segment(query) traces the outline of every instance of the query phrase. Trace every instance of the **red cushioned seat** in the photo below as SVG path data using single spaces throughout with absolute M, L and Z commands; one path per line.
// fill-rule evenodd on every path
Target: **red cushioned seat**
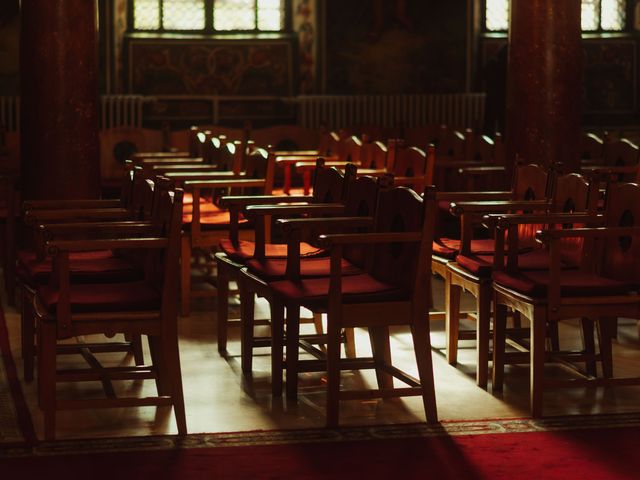
M 304 192 L 304 188 L 302 187 L 291 187 L 289 195 L 296 196 L 301 196 L 305 195 Z M 283 188 L 277 188 L 273 190 L 271 194 L 275 196 L 279 196 L 286 195 L 284 192 Z M 311 187 L 309 195 L 311 195 L 313 190 Z
M 230 216 L 229 212 L 225 210 L 221 210 L 216 207 L 216 211 L 201 212 L 200 223 L 201 228 L 207 230 L 228 229 L 230 222 Z M 187 230 L 191 230 L 192 217 L 192 213 L 183 213 L 183 228 Z M 244 218 L 240 217 L 239 222 L 239 228 L 248 228 L 248 221 Z
M 487 277 L 491 275 L 493 269 L 494 255 L 477 255 L 458 255 L 455 260 L 460 266 L 477 276 L 483 277 Z M 518 254 L 518 268 L 521 270 L 545 270 L 549 268 L 549 255 L 547 251 L 543 249 L 537 249 L 532 251 Z M 506 254 L 504 259 L 505 265 L 507 259 Z
M 253 273 L 261 278 L 269 280 L 273 280 L 285 277 L 287 263 L 287 259 L 272 259 L 260 260 L 252 259 L 247 262 L 246 265 L 251 273 Z M 314 258 L 302 258 L 300 264 L 300 273 L 302 277 L 318 277 L 330 275 L 330 257 L 316 257 Z M 353 275 L 362 273 L 362 270 L 343 258 L 341 263 L 343 275 Z
M 202 201 L 200 205 L 200 213 L 202 217 L 209 215 L 216 214 L 222 211 L 224 211 L 210 201 L 203 202 Z M 186 215 L 191 215 L 193 212 L 193 204 L 187 204 L 183 206 L 183 217 Z
M 382 302 L 398 300 L 408 300 L 409 292 L 390 284 L 378 280 L 367 274 L 347 276 L 342 278 L 343 303 L 360 303 L 378 301 Z M 270 282 L 269 285 L 273 292 L 284 299 L 291 299 L 305 306 L 311 307 L 325 305 L 328 300 L 329 284 L 331 280 L 327 277 L 312 279 L 306 279 L 296 282 L 286 280 Z
M 594 296 L 619 295 L 636 290 L 636 286 L 632 284 L 607 278 L 578 270 L 561 270 L 561 296 Z M 547 269 L 543 271 L 529 271 L 516 274 L 509 274 L 503 271 L 493 273 L 493 282 L 531 297 L 546 297 L 550 273 Z
M 140 270 L 124 259 L 116 256 L 112 256 L 108 258 L 70 258 L 69 265 L 70 274 L 72 282 L 89 283 L 103 282 L 107 283 L 140 280 L 143 274 Z M 16 273 L 23 283 L 32 286 L 47 283 L 52 272 L 52 260 L 48 258 L 42 261 L 34 260 L 25 262 L 19 262 L 16 267 Z
M 492 239 L 473 239 L 471 242 L 471 251 L 478 254 L 490 254 L 494 252 L 495 248 L 495 241 Z M 437 242 L 443 249 L 459 251 L 460 247 L 460 239 L 440 238 L 434 242 L 434 246 Z
M 161 303 L 161 296 L 159 292 L 146 282 L 133 282 L 122 284 L 90 284 L 74 285 L 70 286 L 71 304 L 71 311 L 75 313 L 125 311 L 134 311 L 157 310 Z M 37 297 L 45 308 L 51 313 L 55 313 L 59 297 L 59 289 L 47 285 L 39 288 L 37 292 Z
M 219 248 L 232 260 L 242 263 L 253 257 L 255 249 L 255 242 L 239 240 L 237 249 L 232 243 L 229 238 L 221 239 L 219 243 Z M 265 246 L 265 258 L 287 258 L 287 244 L 273 244 L 267 243 Z M 303 242 L 300 245 L 300 253 L 303 257 L 316 255 L 322 252 L 323 250 Z

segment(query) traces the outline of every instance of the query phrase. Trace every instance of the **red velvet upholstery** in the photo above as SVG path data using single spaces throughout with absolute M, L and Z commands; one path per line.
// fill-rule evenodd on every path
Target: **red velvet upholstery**
M 477 276 L 483 277 L 487 277 L 491 275 L 493 269 L 494 255 L 475 255 L 458 255 L 455 260 L 460 266 Z M 543 249 L 537 249 L 532 251 L 523 253 L 518 256 L 518 268 L 521 270 L 545 270 L 549 268 L 549 255 L 547 251 Z M 505 256 L 505 265 L 506 263 L 506 254 Z
M 636 290 L 636 286 L 630 283 L 618 281 L 578 270 L 563 270 L 561 274 L 561 296 L 590 296 L 617 295 Z M 547 295 L 547 286 L 549 282 L 549 270 L 543 271 L 529 271 L 511 275 L 502 271 L 493 273 L 493 279 L 495 283 L 524 294 L 531 297 L 543 297 Z
M 157 310 L 161 307 L 161 293 L 154 289 L 149 283 L 140 281 L 127 284 L 94 284 L 72 285 L 70 289 L 72 312 L 77 312 L 134 311 Z M 59 291 L 53 287 L 49 285 L 38 288 L 37 296 L 48 311 L 54 314 L 57 306 Z
M 250 241 L 244 241 L 240 240 L 238 244 L 238 248 L 235 248 L 230 239 L 221 239 L 219 243 L 219 248 L 232 260 L 237 261 L 242 263 L 253 257 L 255 249 L 255 243 Z M 286 258 L 287 254 L 287 244 L 271 244 L 267 243 L 265 246 L 265 256 L 268 258 Z M 323 251 L 304 242 L 300 244 L 300 250 L 301 256 L 309 256 L 318 254 Z
M 445 258 L 453 260 L 458 253 L 460 246 L 460 239 L 442 238 L 442 237 L 433 242 L 433 254 Z M 495 247 L 495 243 L 493 239 L 471 239 L 471 251 L 478 254 L 492 254 Z
M 287 259 L 267 259 L 261 261 L 254 259 L 248 261 L 246 265 L 250 271 L 261 278 L 269 280 L 273 280 L 285 277 L 287 263 Z M 300 264 L 300 273 L 302 277 L 318 277 L 330 275 L 330 257 L 316 257 L 314 258 L 302 258 Z M 361 269 L 342 258 L 342 275 L 353 275 L 362 273 Z
M 379 281 L 368 274 L 360 274 L 342 277 L 343 303 L 359 303 L 379 301 L 408 300 L 409 292 L 390 284 Z M 293 282 L 287 280 L 268 283 L 273 292 L 284 299 L 291 299 L 305 306 L 313 307 L 323 305 L 328 301 L 329 284 L 330 280 L 328 277 L 313 279 L 306 279 L 299 282 Z

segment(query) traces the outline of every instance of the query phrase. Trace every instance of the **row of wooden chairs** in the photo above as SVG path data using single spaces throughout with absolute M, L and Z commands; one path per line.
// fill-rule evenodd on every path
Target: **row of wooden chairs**
M 179 433 L 187 432 L 178 347 L 177 320 L 178 253 L 182 213 L 182 190 L 172 189 L 168 179 L 158 178 L 152 181 L 143 178 L 141 168 L 129 168 L 123 184 L 123 197 L 119 200 L 34 201 L 25 203 L 25 220 L 32 228 L 32 248 L 19 252 L 16 272 L 21 290 L 23 351 L 25 380 L 33 378 L 34 361 L 36 357 L 39 403 L 44 414 L 45 438 L 49 440 L 55 437 L 57 410 L 143 406 L 173 406 Z M 103 385 L 105 398 L 77 399 L 57 399 L 56 383 L 98 381 Z M 155 379 L 158 395 L 146 397 L 121 396 L 113 381 Z M 103 366 L 94 354 L 124 350 L 134 355 L 134 366 Z M 62 369 L 58 367 L 57 354 L 79 353 L 88 362 L 88 368 Z M 95 341 L 91 343 L 60 343 L 64 340 L 98 334 L 112 336 L 117 333 L 124 334 L 126 341 Z M 152 362 L 145 364 L 141 343 L 142 335 L 148 339 Z

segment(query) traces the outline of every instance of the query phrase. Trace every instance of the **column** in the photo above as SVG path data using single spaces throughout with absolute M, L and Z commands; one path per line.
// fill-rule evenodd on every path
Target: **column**
M 509 47 L 507 93 L 507 160 L 511 165 L 517 155 L 527 162 L 549 165 L 562 161 L 565 171 L 579 171 L 579 142 L 581 127 L 582 65 L 581 30 L 581 0 L 512 0 L 509 33 Z
M 21 141 L 22 175 L 24 199 L 48 199 L 94 198 L 99 195 L 100 175 L 98 125 L 99 94 L 98 88 L 97 23 L 96 4 L 94 0 L 21 0 Z

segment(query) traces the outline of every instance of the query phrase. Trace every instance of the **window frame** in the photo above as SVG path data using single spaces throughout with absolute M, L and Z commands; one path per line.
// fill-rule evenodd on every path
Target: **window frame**
M 619 30 L 610 30 L 602 29 L 601 25 L 602 21 L 602 16 L 601 11 L 597 29 L 591 30 L 581 30 L 583 35 L 595 35 L 626 34 L 634 31 L 633 24 L 633 19 L 635 2 L 629 0 L 625 0 L 625 9 L 626 11 L 624 27 Z M 486 14 L 487 0 L 482 0 L 480 12 L 481 20 L 481 30 L 484 35 L 489 36 L 495 35 L 499 36 L 508 35 L 508 29 L 502 30 L 491 30 L 487 28 L 487 18 Z M 601 6 L 602 0 L 600 0 L 600 8 Z
M 235 29 L 233 30 L 216 30 L 214 27 L 214 9 L 215 0 L 204 0 L 205 22 L 205 29 L 165 29 L 163 25 L 163 18 L 162 17 L 164 0 L 158 0 L 160 7 L 160 28 L 156 29 L 136 29 L 134 23 L 134 4 L 135 0 L 127 0 L 127 32 L 130 34 L 148 34 L 161 36 L 165 34 L 171 34 L 189 36 L 199 35 L 212 36 L 242 35 L 283 34 L 291 33 L 292 29 L 291 9 L 292 0 L 283 0 L 283 6 L 282 7 L 284 15 L 283 27 L 279 30 L 261 30 L 257 28 L 257 0 L 254 0 L 256 13 L 256 28 L 248 30 Z

